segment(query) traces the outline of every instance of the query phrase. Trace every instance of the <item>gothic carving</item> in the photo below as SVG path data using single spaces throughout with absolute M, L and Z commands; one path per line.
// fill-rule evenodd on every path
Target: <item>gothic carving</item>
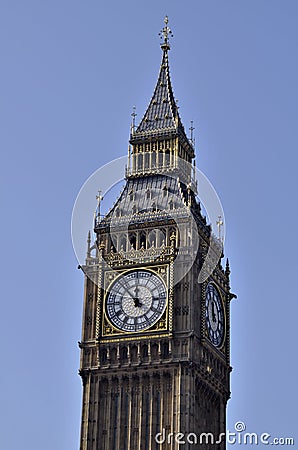
M 183 284 L 183 288 L 184 290 L 188 290 L 189 288 L 189 281 L 185 281 Z
M 189 306 L 187 305 L 183 305 L 182 308 L 182 315 L 188 315 L 189 311 Z
M 192 161 L 194 157 L 193 141 L 186 136 L 171 87 L 168 58 L 170 30 L 166 22 L 162 35 L 162 63 L 154 95 L 140 124 L 136 127 L 133 115 L 125 186 L 115 204 L 104 217 L 97 211 L 95 222 L 96 243 L 92 245 L 89 233 L 85 271 L 88 276 L 84 307 L 84 317 L 80 374 L 83 382 L 83 404 L 81 450 L 143 450 L 156 448 L 155 435 L 163 427 L 167 433 L 175 431 L 189 431 L 224 432 L 226 402 L 229 396 L 229 303 L 231 296 L 229 289 L 230 266 L 223 270 L 221 262 L 222 246 L 218 239 L 214 237 L 196 197 L 196 183 Z M 211 279 L 219 289 L 226 312 L 226 335 L 222 348 L 215 348 L 206 331 L 206 286 Z M 161 286 L 153 282 L 151 311 L 155 308 L 160 314 L 146 326 L 137 328 L 134 324 L 141 320 L 141 307 L 145 311 L 150 292 L 141 295 L 138 283 L 130 284 L 131 279 L 121 288 L 116 283 L 134 271 L 146 271 L 158 278 Z M 208 271 L 217 259 L 217 264 L 206 282 L 198 284 L 199 269 L 203 266 Z M 219 323 L 215 304 L 210 303 L 209 313 L 212 321 Z M 177 282 L 178 274 L 183 271 L 194 255 L 194 263 Z M 193 250 L 195 238 L 199 243 L 198 252 Z M 159 306 L 158 300 L 159 295 L 165 300 Z M 125 317 L 123 306 L 125 302 L 128 310 Z M 174 450 L 175 445 L 168 445 L 166 450 Z M 195 224 L 193 228 L 189 225 L 192 217 Z M 114 295 L 117 301 L 108 301 Z

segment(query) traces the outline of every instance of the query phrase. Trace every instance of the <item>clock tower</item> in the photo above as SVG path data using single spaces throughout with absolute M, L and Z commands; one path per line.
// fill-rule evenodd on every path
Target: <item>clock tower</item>
M 83 395 L 80 450 L 126 450 L 225 449 L 224 433 L 226 428 L 226 407 L 230 392 L 229 382 L 230 372 L 230 301 L 233 296 L 230 292 L 228 260 L 224 270 L 222 264 L 223 252 L 222 241 L 214 235 L 201 209 L 194 162 L 194 141 L 187 137 L 172 90 L 168 57 L 171 32 L 166 18 L 162 34 L 162 60 L 156 86 L 148 107 L 138 126 L 132 120 L 125 185 L 112 209 L 103 217 L 98 213 L 95 218 L 94 231 L 97 238 L 92 243 L 89 233 L 87 256 L 84 267 L 85 285 L 80 369 L 83 385 Z

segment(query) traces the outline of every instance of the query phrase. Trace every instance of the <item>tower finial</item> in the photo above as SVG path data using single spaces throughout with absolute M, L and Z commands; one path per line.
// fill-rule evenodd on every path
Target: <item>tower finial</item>
M 135 119 L 137 115 L 136 112 L 136 106 L 133 106 L 133 112 L 131 114 L 132 118 L 131 129 L 131 134 L 133 134 L 135 130 Z
M 221 233 L 221 228 L 224 224 L 222 218 L 222 217 L 220 214 L 218 217 L 218 221 L 216 223 L 218 227 L 218 238 L 222 243 L 223 241 L 223 239 Z
M 171 30 L 168 26 L 168 16 L 165 16 L 165 17 L 164 21 L 165 25 L 161 31 L 160 31 L 159 35 L 161 38 L 162 39 L 163 37 L 163 43 L 162 41 L 161 48 L 165 51 L 166 51 L 170 50 L 169 37 L 173 37 L 173 34 Z
M 87 258 L 90 258 L 91 254 L 91 234 L 89 229 L 87 237 Z
M 96 195 L 96 199 L 98 203 L 96 213 L 97 217 L 100 217 L 100 209 L 101 203 L 104 197 L 102 195 L 102 191 L 100 190 L 98 190 L 98 194 Z
M 225 273 L 228 278 L 230 274 L 230 269 L 229 260 L 227 257 L 226 264 Z
M 190 131 L 190 140 L 193 145 L 194 145 L 194 137 L 193 132 L 195 129 L 195 127 L 193 125 L 193 120 L 190 121 L 191 125 L 189 129 Z

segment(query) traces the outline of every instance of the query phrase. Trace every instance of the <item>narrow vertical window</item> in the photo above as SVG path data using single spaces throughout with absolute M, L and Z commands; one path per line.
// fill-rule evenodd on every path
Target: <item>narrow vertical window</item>
M 118 450 L 116 449 L 117 437 L 117 426 L 118 408 L 118 394 L 115 394 L 113 401 L 113 408 L 114 412 L 113 423 L 113 438 L 112 449 L 114 450 Z
M 160 393 L 158 390 L 156 397 L 156 431 L 155 435 L 160 432 Z M 156 443 L 156 450 L 159 450 L 159 443 Z
M 145 449 L 149 448 L 149 440 L 150 422 L 150 401 L 149 394 L 148 390 L 145 394 Z
M 128 431 L 129 407 L 129 397 L 127 392 L 125 395 L 125 401 L 124 408 L 125 414 L 124 433 L 124 437 L 123 448 L 124 450 L 128 450 Z

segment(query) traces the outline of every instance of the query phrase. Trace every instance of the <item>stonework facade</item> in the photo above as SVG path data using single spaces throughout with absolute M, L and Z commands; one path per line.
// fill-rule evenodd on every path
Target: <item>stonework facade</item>
M 181 121 L 171 85 L 168 56 L 170 31 L 167 24 L 163 30 L 162 61 L 155 90 L 147 110 L 138 127 L 132 124 L 125 186 L 114 206 L 105 217 L 96 216 L 94 227 L 96 241 L 92 243 L 89 234 L 86 263 L 83 268 L 85 275 L 85 287 L 80 369 L 83 385 L 82 417 L 80 450 L 128 450 L 225 449 L 225 443 L 199 442 L 200 433 L 212 433 L 216 441 L 226 428 L 226 407 L 230 394 L 230 301 L 229 264 L 222 268 L 223 249 L 220 240 L 216 239 L 202 212 L 198 198 L 194 167 L 194 142 L 187 137 Z M 175 436 L 179 432 L 184 434 L 195 433 L 199 439 L 197 443 L 187 442 L 181 446 Z M 215 260 L 215 268 L 203 282 L 198 282 L 200 272 Z

